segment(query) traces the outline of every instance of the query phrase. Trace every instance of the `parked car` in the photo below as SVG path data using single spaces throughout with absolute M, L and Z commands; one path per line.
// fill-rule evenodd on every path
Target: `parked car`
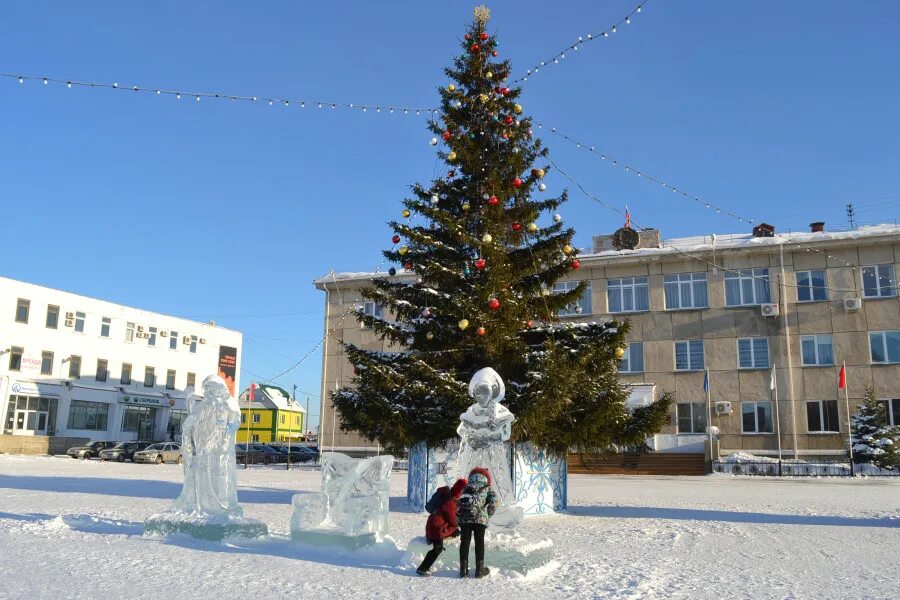
M 98 457 L 100 452 L 105 449 L 112 448 L 118 443 L 114 441 L 96 441 L 94 442 L 90 442 L 81 446 L 74 447 L 67 449 L 67 455 L 71 456 L 74 459 L 88 459 L 94 457 Z
M 302 446 L 292 446 L 282 445 L 271 445 L 272 448 L 286 457 L 284 463 L 289 454 L 291 463 L 303 463 L 313 461 L 317 458 L 317 454 Z
M 268 464 L 282 462 L 286 462 L 287 459 L 285 455 L 277 451 L 272 447 L 256 443 L 246 444 L 236 443 L 236 459 L 238 463 L 243 463 L 258 464 L 256 463 Z
M 112 448 L 99 451 L 99 457 L 101 461 L 111 460 L 115 460 L 122 463 L 126 460 L 133 460 L 133 456 L 135 452 L 143 450 L 150 446 L 153 442 L 139 441 L 121 442 Z
M 134 452 L 132 460 L 137 463 L 153 463 L 160 464 L 164 462 L 172 462 L 181 463 L 181 449 L 180 444 L 172 442 L 164 442 L 150 445 L 146 449 Z

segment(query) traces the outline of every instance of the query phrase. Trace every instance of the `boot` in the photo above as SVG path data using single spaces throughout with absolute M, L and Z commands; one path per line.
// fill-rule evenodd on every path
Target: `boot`
M 475 578 L 482 578 L 486 576 L 490 573 L 490 569 L 484 566 L 483 561 L 476 561 L 476 571 Z
M 466 561 L 461 561 L 460 563 L 460 567 L 459 576 L 462 578 L 468 577 L 468 562 Z

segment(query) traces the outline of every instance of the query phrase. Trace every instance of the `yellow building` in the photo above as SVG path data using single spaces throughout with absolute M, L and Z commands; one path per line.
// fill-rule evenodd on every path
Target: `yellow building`
M 239 397 L 241 416 L 241 426 L 237 433 L 236 439 L 237 443 L 284 443 L 301 441 L 305 424 L 305 410 L 283 389 L 273 385 L 261 384 L 255 388 L 253 401 L 249 397 L 249 389 L 245 390 Z

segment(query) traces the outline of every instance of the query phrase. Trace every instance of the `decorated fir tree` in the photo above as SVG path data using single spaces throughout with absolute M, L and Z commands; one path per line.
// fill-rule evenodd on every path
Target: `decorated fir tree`
M 667 418 L 669 397 L 630 413 L 626 408 L 627 390 L 618 382 L 616 366 L 625 345 L 627 322 L 560 323 L 556 316 L 562 308 L 578 303 L 587 284 L 556 294 L 554 284 L 581 266 L 571 242 L 575 231 L 565 226 L 557 210 L 566 200 L 566 193 L 552 197 L 544 181 L 548 166 L 539 162 L 548 152 L 532 134 L 531 123 L 519 102 L 521 90 L 507 85 L 511 63 L 500 59 L 497 38 L 486 31 L 487 9 L 478 7 L 474 22 L 461 41 L 462 53 L 446 71 L 450 83 L 440 89 L 442 114 L 430 124 L 445 167 L 443 175 L 426 185 L 412 185 L 412 196 L 404 201 L 403 220 L 391 222 L 395 247 L 383 254 L 414 277 L 376 277 L 362 296 L 385 307 L 381 317 L 357 311 L 357 319 L 399 350 L 395 352 L 375 352 L 344 344 L 356 374 L 351 384 L 332 394 L 342 429 L 358 431 L 388 449 L 399 450 L 421 441 L 436 446 L 454 437 L 460 415 L 471 402 L 466 390 L 470 377 L 485 365 L 495 368 L 507 383 L 506 405 L 516 416 L 514 441 L 528 441 L 557 455 L 570 451 L 602 452 L 614 447 L 643 448 L 646 437 L 659 430 Z
M 882 469 L 897 469 L 900 465 L 900 452 L 897 447 L 900 442 L 900 426 L 888 426 L 885 405 L 876 401 L 873 387 L 867 386 L 863 404 L 859 406 L 859 413 L 851 418 L 851 439 L 854 463 L 870 463 Z

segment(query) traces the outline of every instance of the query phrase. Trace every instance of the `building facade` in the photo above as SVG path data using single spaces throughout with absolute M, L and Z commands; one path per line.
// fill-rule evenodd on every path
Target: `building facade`
M 186 417 L 185 389 L 200 384 L 205 377 L 218 372 L 234 387 L 239 381 L 242 334 L 210 323 L 201 323 L 133 308 L 7 278 L 0 278 L 0 411 L 3 436 L 40 436 L 124 441 L 139 440 L 161 441 L 179 439 L 181 424 Z
M 621 381 L 632 386 L 635 403 L 659 398 L 665 391 L 676 394 L 670 422 L 650 443 L 658 451 L 704 451 L 708 422 L 720 431 L 712 452 L 724 455 L 738 451 L 774 456 L 838 456 L 846 446 L 848 405 L 837 385 L 840 366 L 846 364 L 850 412 L 855 412 L 869 384 L 888 407 L 891 421 L 900 424 L 900 307 L 896 277 L 900 263 L 900 226 L 878 226 L 843 232 L 824 232 L 817 225 L 812 232 L 778 235 L 758 226 L 753 233 L 661 240 L 657 231 L 641 232 L 638 248 L 616 251 L 609 235 L 595 237 L 592 250 L 579 255 L 581 266 L 556 288 L 560 290 L 586 279 L 590 284 L 581 301 L 561 312 L 560 317 L 574 321 L 627 319 L 631 326 L 620 370 Z M 345 311 L 364 301 L 357 291 L 374 277 L 371 273 L 332 274 L 314 282 L 326 294 L 325 327 L 330 333 L 323 353 L 320 446 L 349 450 L 373 450 L 373 444 L 358 435 L 341 431 L 329 399 L 331 391 L 351 380 L 353 371 L 338 339 L 372 349 L 392 350 L 363 328 Z M 365 309 L 377 314 L 382 308 L 366 302 Z M 413 279 L 415 274 L 402 272 L 395 277 Z
M 239 398 L 241 414 L 241 426 L 237 433 L 236 439 L 237 443 L 277 443 L 296 442 L 304 440 L 303 429 L 306 424 L 305 410 L 287 391 L 279 387 L 260 383 L 255 389 L 253 400 L 250 399 L 249 389 L 244 391 Z

